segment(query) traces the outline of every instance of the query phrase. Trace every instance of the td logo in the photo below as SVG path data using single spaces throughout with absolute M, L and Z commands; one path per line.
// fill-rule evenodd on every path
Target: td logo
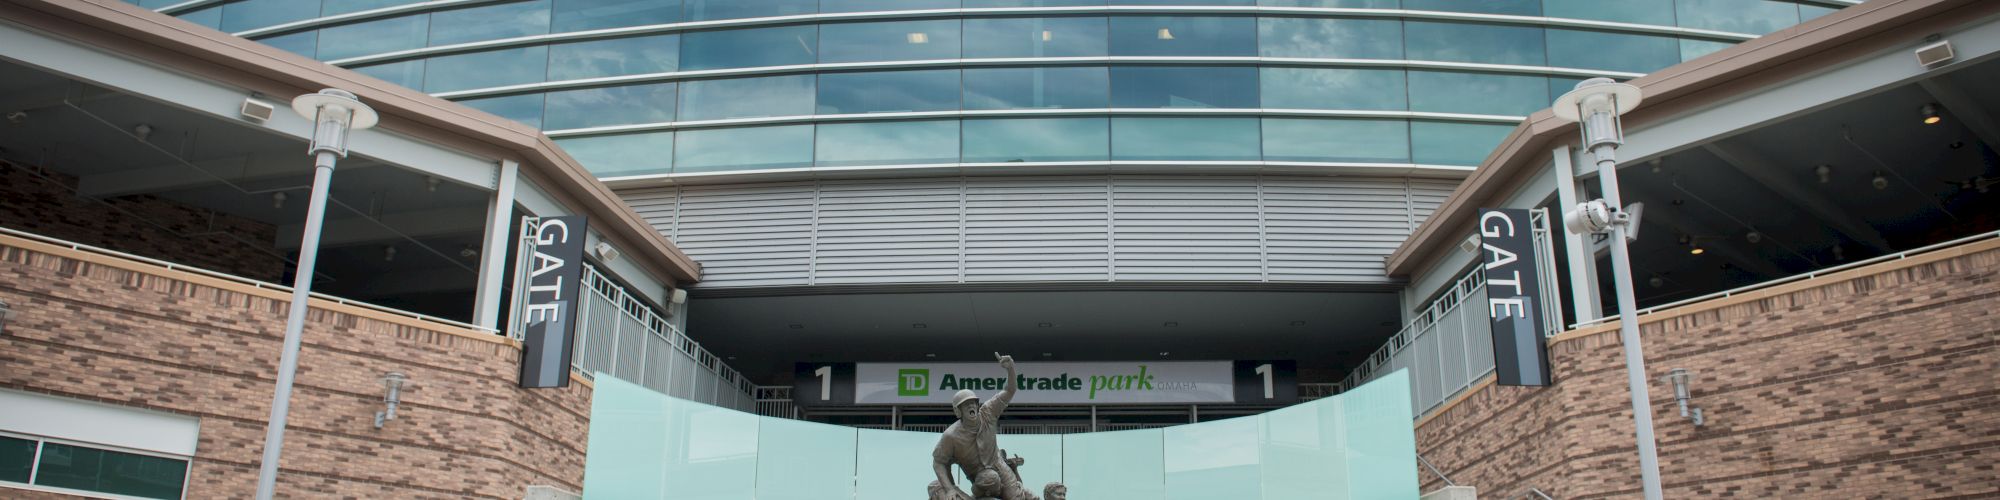
M 929 375 L 929 369 L 898 369 L 897 393 L 898 397 L 920 397 L 927 396 L 931 390 L 928 383 Z

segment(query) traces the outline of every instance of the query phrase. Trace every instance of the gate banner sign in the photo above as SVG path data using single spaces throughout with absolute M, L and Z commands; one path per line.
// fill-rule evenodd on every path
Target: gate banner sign
M 1170 403 L 1234 403 L 1238 394 L 1232 361 L 1142 361 L 1134 362 L 1017 362 L 1019 391 L 1012 402 L 1019 404 L 1147 404 Z M 968 388 L 986 399 L 1005 387 L 1005 371 L 994 362 L 970 363 L 856 363 L 854 404 L 929 404 L 948 405 L 954 392 Z M 819 387 L 818 380 L 801 380 L 799 386 Z M 1296 380 L 1289 373 L 1271 380 Z
M 525 328 L 520 379 L 520 385 L 525 388 L 566 387 L 569 383 L 577 315 L 581 299 L 579 295 L 583 266 L 583 249 L 587 232 L 585 216 L 542 217 L 538 220 L 527 268 L 528 276 L 522 320 Z
M 1534 249 L 1530 211 L 1525 209 L 1483 209 L 1479 211 L 1478 228 L 1481 239 L 1481 250 L 1488 300 L 1485 308 L 1489 315 L 1495 355 L 1496 384 L 1512 386 L 1547 386 L 1552 384 L 1550 373 L 1540 299 L 1538 263 Z

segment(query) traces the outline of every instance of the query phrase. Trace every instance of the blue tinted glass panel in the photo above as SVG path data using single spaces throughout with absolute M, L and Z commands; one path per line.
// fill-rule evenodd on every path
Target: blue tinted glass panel
M 833 123 L 819 125 L 815 149 L 816 166 L 847 166 L 864 165 L 956 163 L 959 155 L 959 122 L 955 120 L 932 121 Z
M 814 74 L 696 81 L 684 82 L 681 87 L 681 102 L 679 120 L 684 121 L 779 116 L 810 115 L 814 110 Z
M 1106 5 L 1106 0 L 962 0 L 963 7 L 968 8 L 1028 7 L 1079 6 Z
M 426 60 L 422 59 L 352 68 L 354 71 L 411 89 L 419 89 L 423 87 Z
M 174 15 L 178 18 L 199 25 L 215 29 L 220 30 L 222 9 L 219 7 L 211 7 Z
M 819 10 L 826 13 L 910 10 L 941 9 L 954 9 L 960 7 L 959 0 L 819 0 Z
M 960 83 L 959 69 L 854 73 L 827 73 L 819 75 L 817 109 L 818 114 L 836 114 L 894 112 L 942 111 L 959 109 Z
M 1798 3 L 1769 0 L 1676 0 L 1677 22 L 1683 27 L 1759 35 L 1766 34 L 1800 23 Z
M 1425 22 L 1405 22 L 1405 41 L 1408 59 L 1418 60 L 1542 66 L 1545 62 L 1544 37 L 1542 28 L 1488 24 Z
M 319 6 L 316 2 L 297 0 L 245 0 L 222 5 L 221 31 L 235 32 L 267 27 L 316 17 L 319 13 Z
M 322 60 L 332 60 L 425 47 L 429 23 L 428 15 L 418 15 L 323 28 L 319 34 L 317 57 Z
M 1546 15 L 1550 17 L 1595 20 L 1669 26 L 1673 26 L 1675 18 L 1674 0 L 1543 0 L 1543 7 Z
M 39 485 L 149 498 L 180 499 L 187 470 L 187 461 L 44 442 L 34 483 Z
M 597 177 L 610 177 L 664 173 L 671 171 L 671 161 L 674 157 L 674 132 L 655 132 L 648 133 L 561 139 L 556 140 L 556 144 Z
M 959 56 L 959 20 L 910 21 L 870 23 L 825 24 L 820 27 L 820 62 L 828 63 L 849 62 L 954 59 Z
M 1511 125 L 1454 123 L 1419 121 L 1412 121 L 1411 126 L 1411 146 L 1415 163 L 1424 164 L 1453 165 L 1469 166 L 1477 165 L 1486 158 L 1515 127 Z
M 547 110 L 544 120 L 546 130 L 553 130 L 674 121 L 677 99 L 675 82 L 654 84 L 548 92 L 547 97 Z
M 1684 39 L 1679 41 L 1680 56 L 1682 61 L 1692 60 L 1724 49 L 1733 46 L 1734 43 L 1702 40 Z
M 968 18 L 963 20 L 964 40 L 963 57 L 970 58 L 1075 57 L 1106 55 L 1107 19 L 1100 17 L 1061 17 L 1057 18 Z
M 1108 4 L 1115 5 L 1187 5 L 1210 6 L 1242 6 L 1255 5 L 1255 0 L 1109 0 Z
M 306 31 L 286 35 L 257 39 L 258 42 L 309 58 L 315 57 L 318 31 Z
M 1534 76 L 1460 72 L 1410 71 L 1408 75 L 1411 111 L 1523 116 L 1547 107 L 1553 101 L 1547 93 L 1548 85 L 1544 77 Z
M 1261 127 L 1265 161 L 1345 162 L 1378 163 L 1406 163 L 1410 161 L 1408 126 L 1403 120 L 1321 119 L 1290 118 L 1265 118 Z
M 552 14 L 552 31 L 558 33 L 634 26 L 673 23 L 681 20 L 682 6 L 680 0 L 554 0 Z
M 1801 23 L 1815 19 L 1839 10 L 1839 8 L 1814 5 L 1800 4 L 1798 6 L 1800 13 Z
M 328 16 L 376 9 L 420 2 L 425 0 L 322 0 L 321 11 L 323 16 Z
M 1189 118 L 1121 117 L 1112 119 L 1112 151 L 1114 160 L 1189 160 L 1193 161 L 1258 160 L 1260 155 L 1258 118 Z
M 688 130 L 679 131 L 675 160 L 677 173 L 809 167 L 813 159 L 813 125 L 794 125 L 790 126 Z
M 1294 68 L 1290 67 L 1266 67 L 1261 69 L 1260 82 L 1262 107 L 1278 109 L 1407 110 L 1407 95 L 1404 71 L 1399 69 Z
M 424 90 L 428 92 L 441 92 L 542 82 L 546 74 L 547 46 L 533 46 L 520 48 L 437 57 L 428 61 Z
M 0 481 L 25 483 L 29 481 L 36 453 L 37 441 L 0 436 Z
M 536 93 L 520 95 L 458 101 L 464 105 L 537 128 L 541 128 L 543 108 L 543 94 Z
M 539 0 L 527 2 L 511 3 L 436 12 L 432 14 L 432 24 L 429 45 L 436 46 L 544 34 L 549 32 L 550 0 Z
M 1549 93 L 1551 104 L 1555 98 L 1573 90 L 1576 84 L 1580 83 L 1584 79 L 1572 77 L 1549 77 Z
M 1260 55 L 1267 57 L 1361 59 L 1399 59 L 1403 58 L 1402 23 L 1396 20 L 1295 18 L 1267 17 L 1259 20 Z
M 1354 8 L 1369 8 L 1392 9 L 1400 7 L 1400 0 L 1259 0 L 1258 4 L 1266 6 L 1307 7 Z
M 1541 0 L 1403 0 L 1403 7 L 1412 10 L 1463 12 L 1533 16 L 1541 15 Z
M 1072 108 L 1108 108 L 1109 77 L 1107 67 L 1051 67 L 1047 68 L 1012 68 L 964 69 L 964 108 L 970 110 Z
M 686 0 L 686 17 L 691 21 L 779 16 L 815 13 L 817 6 L 817 0 Z
M 1129 56 L 1255 56 L 1257 52 L 1255 19 L 1250 17 L 1157 17 L 1149 16 L 1127 17 L 1110 17 L 1110 47 L 1112 55 Z
M 1123 66 L 1111 68 L 1112 86 L 1112 108 L 1257 108 L 1257 68 L 1247 67 Z
M 1549 29 L 1547 33 L 1549 65 L 1561 67 L 1647 73 L 1680 63 L 1679 39 L 1671 37 L 1575 30 Z
M 550 46 L 549 80 L 555 81 L 612 76 L 634 75 L 675 71 L 678 67 L 679 55 L 679 35 L 658 35 L 645 37 L 623 38 L 554 45 Z
M 967 120 L 963 122 L 963 161 L 970 163 L 1085 161 L 1101 161 L 1109 158 L 1109 121 L 1106 117 L 1092 118 L 1035 118 Z
M 681 68 L 691 70 L 807 64 L 814 63 L 818 37 L 816 25 L 801 25 L 769 28 L 695 32 L 682 35 Z

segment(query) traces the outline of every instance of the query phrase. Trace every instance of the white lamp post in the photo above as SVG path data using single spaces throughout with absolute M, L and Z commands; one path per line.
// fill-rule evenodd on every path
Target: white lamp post
M 337 159 L 346 156 L 349 131 L 368 129 L 377 123 L 378 114 L 358 100 L 354 94 L 336 89 L 325 89 L 317 93 L 298 96 L 291 104 L 294 111 L 316 124 L 309 153 L 315 157 L 315 172 L 285 331 L 272 408 L 258 478 L 256 499 L 270 500 L 273 496 L 303 327 L 316 262 L 317 250 L 329 187 Z
M 1644 498 L 1658 500 L 1663 496 L 1642 348 L 1635 315 L 1636 310 L 1627 237 L 1631 218 L 1621 210 L 1615 151 L 1622 142 L 1622 124 L 1618 117 L 1630 111 L 1640 103 L 1642 94 L 1639 88 L 1604 78 L 1594 78 L 1578 83 L 1574 90 L 1558 98 L 1551 110 L 1559 118 L 1578 123 L 1584 146 L 1595 159 L 1604 198 L 1583 203 L 1563 216 L 1566 228 L 1577 234 L 1608 233 L 1615 289 L 1619 310 L 1620 336 L 1627 370 Z

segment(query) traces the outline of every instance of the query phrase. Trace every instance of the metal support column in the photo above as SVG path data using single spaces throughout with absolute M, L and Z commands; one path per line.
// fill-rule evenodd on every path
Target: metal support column
M 502 300 L 504 293 L 505 270 L 509 263 L 506 259 L 509 241 L 514 236 L 509 230 L 513 217 L 514 199 L 518 173 L 518 164 L 510 160 L 504 160 L 498 165 L 496 189 L 489 204 L 483 244 L 481 250 L 477 293 L 474 316 L 474 324 L 499 331 L 505 331 L 499 324 Z

